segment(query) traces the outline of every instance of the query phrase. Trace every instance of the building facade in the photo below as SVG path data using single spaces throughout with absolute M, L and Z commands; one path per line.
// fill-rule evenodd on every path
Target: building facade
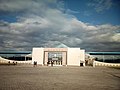
M 64 47 L 66 48 L 33 48 L 32 53 L 32 63 L 33 65 L 34 61 L 38 62 L 36 63 L 40 65 L 46 65 L 44 66 L 48 65 L 51 65 L 52 62 L 53 66 L 78 66 L 82 65 L 80 66 L 85 66 L 85 50 L 81 50 L 80 48 L 70 48 Z

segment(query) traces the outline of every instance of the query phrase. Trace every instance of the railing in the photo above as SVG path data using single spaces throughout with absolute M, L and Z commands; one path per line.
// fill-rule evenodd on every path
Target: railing
M 11 60 L 0 57 L 0 63 L 6 63 L 11 62 L 9 63 L 17 62 L 19 64 L 31 64 L 32 62 L 32 60 L 26 61 L 21 61 Z
M 100 66 L 113 67 L 120 67 L 120 63 L 108 63 L 96 61 L 95 60 L 93 66 Z

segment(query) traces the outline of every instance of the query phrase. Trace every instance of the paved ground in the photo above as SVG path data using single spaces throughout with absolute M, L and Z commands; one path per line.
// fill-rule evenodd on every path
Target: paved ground
M 0 66 L 0 90 L 120 90 L 120 69 L 106 68 L 103 67 L 103 68 L 81 67 L 47 67 L 38 66 L 40 67 L 24 66 Z

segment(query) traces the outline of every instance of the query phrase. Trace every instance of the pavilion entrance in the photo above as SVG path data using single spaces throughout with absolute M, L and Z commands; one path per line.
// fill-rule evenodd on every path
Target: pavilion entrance
M 48 52 L 48 64 L 52 65 L 53 64 L 55 66 L 61 66 L 62 64 L 62 52 Z
M 67 57 L 66 52 L 58 51 L 46 51 L 44 54 L 44 65 L 50 66 L 54 65 L 52 66 L 63 66 L 67 65 Z

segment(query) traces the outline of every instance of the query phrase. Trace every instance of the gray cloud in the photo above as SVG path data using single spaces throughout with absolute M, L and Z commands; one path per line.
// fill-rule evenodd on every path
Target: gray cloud
M 55 0 L 0 0 L 0 11 L 14 12 L 25 11 L 25 12 L 29 11 L 36 12 L 37 11 L 38 13 L 38 10 L 41 11 L 48 8 L 48 7 L 52 8 L 57 7 L 56 4 L 57 1 Z
M 64 14 L 60 9 L 57 9 L 53 7 L 56 2 L 56 1 L 53 2 L 50 0 L 48 3 L 47 0 L 46 0 L 43 2 L 40 0 L 41 1 L 40 5 L 37 6 L 33 4 L 33 6 L 31 9 L 31 13 L 30 10 L 18 18 L 18 21 L 13 23 L 10 23 L 3 21 L 0 22 L 0 50 L 30 50 L 34 47 L 54 47 L 62 43 L 65 44 L 70 47 L 80 47 L 85 49 L 88 51 L 120 51 L 120 47 L 119 49 L 120 43 L 120 38 L 119 40 L 120 34 L 120 26 L 116 26 L 108 24 L 100 25 L 91 25 L 87 23 L 82 22 L 77 19 L 72 15 L 68 14 Z M 14 8 L 9 6 L 12 6 L 8 3 L 9 8 L 4 7 L 4 9 L 1 8 L 0 10 L 4 10 L 5 9 L 6 11 L 11 9 L 11 10 L 16 11 L 22 10 L 27 7 L 28 7 L 30 3 L 35 2 L 32 0 L 30 0 L 28 4 L 22 8 L 19 9 L 19 4 L 18 7 L 18 8 L 14 6 L 15 9 L 13 9 Z M 41 8 L 41 5 L 45 6 L 45 3 L 50 4 L 50 6 L 48 5 L 43 8 Z M 11 0 L 16 2 L 17 5 L 19 0 Z M 35 14 L 33 13 L 31 14 L 32 11 L 36 12 Z M 36 5 L 38 1 L 39 2 L 39 1 L 36 0 Z M 22 3 L 23 1 L 21 0 L 20 2 Z

